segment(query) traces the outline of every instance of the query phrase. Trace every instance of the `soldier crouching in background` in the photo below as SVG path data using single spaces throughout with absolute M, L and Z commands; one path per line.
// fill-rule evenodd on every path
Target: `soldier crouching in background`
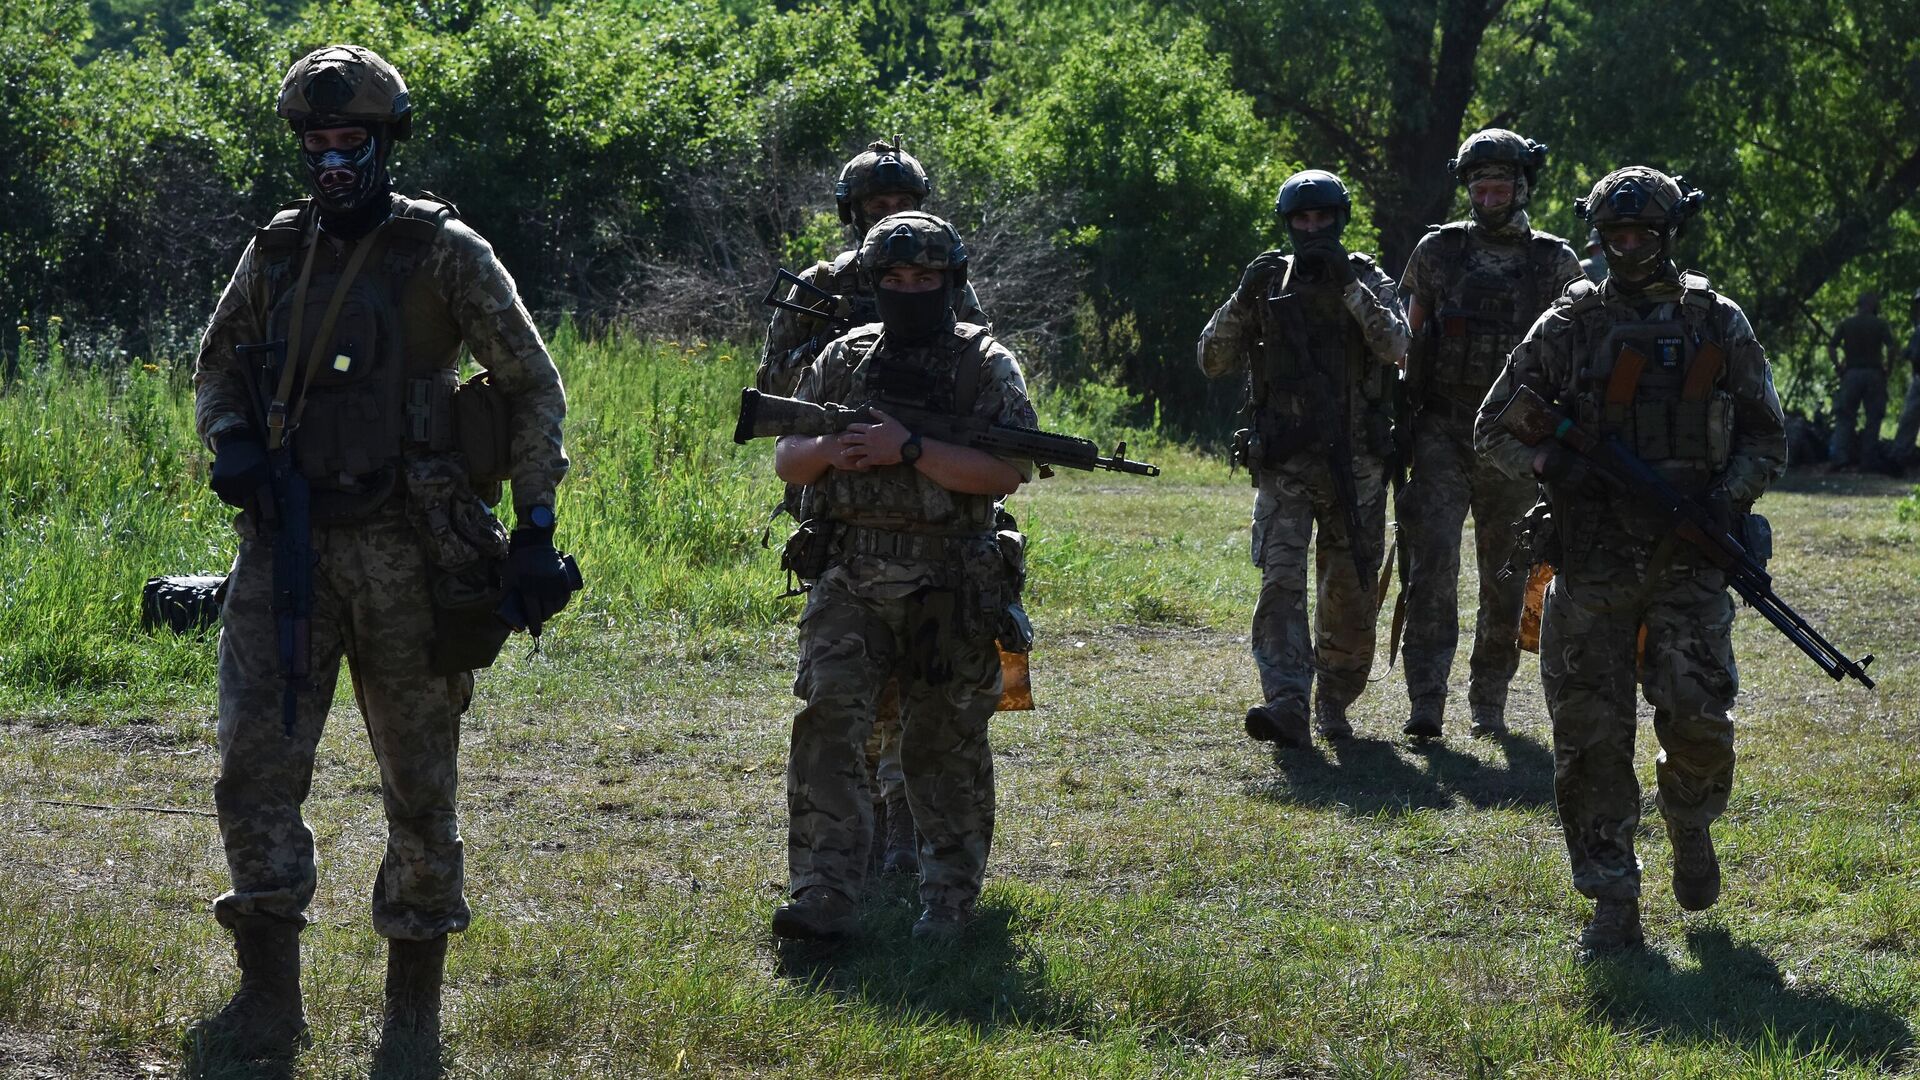
M 788 774 L 790 900 L 772 915 L 773 933 L 795 939 L 836 939 L 853 933 L 872 840 L 872 809 L 864 748 L 882 690 L 897 676 L 903 725 L 901 752 L 906 798 L 919 831 L 922 914 L 912 930 L 917 939 L 947 942 L 964 929 L 980 892 L 994 823 L 994 786 L 988 727 L 1002 689 L 996 638 L 1017 584 L 996 537 L 997 503 L 1033 476 L 1035 465 L 926 437 L 879 410 L 880 423 L 853 425 L 840 435 L 782 437 L 776 447 L 775 468 L 782 481 L 806 486 L 809 518 L 789 547 L 788 564 L 813 583 L 801 620 L 796 695 L 807 703 L 794 718 Z M 879 321 L 831 342 L 801 380 L 798 397 L 821 404 L 900 400 L 929 411 L 1030 428 L 1037 422 L 1016 358 L 978 325 L 955 321 L 967 274 L 968 253 L 950 224 L 928 214 L 907 211 L 878 221 L 860 247 L 859 268 L 873 291 Z
M 313 834 L 300 816 L 343 656 L 378 764 L 389 837 L 372 893 L 373 926 L 390 944 L 380 1057 L 383 1067 L 436 1070 L 441 982 L 448 937 L 469 925 L 455 798 L 460 717 L 472 700 L 473 669 L 491 664 L 513 623 L 535 630 L 565 605 L 578 579 L 553 546 L 555 489 L 568 467 L 560 436 L 565 403 L 559 375 L 508 274 L 487 244 L 444 203 L 392 193 L 387 167 L 395 142 L 409 137 L 413 109 L 398 71 L 366 48 L 330 45 L 303 58 L 286 74 L 276 111 L 292 125 L 313 198 L 285 207 L 246 249 L 204 335 L 196 369 L 198 433 L 214 454 L 210 486 L 241 513 L 219 647 L 216 808 L 233 886 L 214 905 L 215 918 L 235 936 L 241 987 L 222 1011 L 195 1027 L 188 1052 L 204 1061 L 290 1056 L 305 1039 L 298 940 L 316 884 Z M 518 526 L 510 538 L 477 492 L 511 479 Z M 462 345 L 488 370 L 487 382 L 456 386 Z
M 1293 250 L 1264 252 L 1248 266 L 1236 291 L 1212 316 L 1198 343 L 1198 365 L 1209 378 L 1247 369 L 1252 427 L 1241 435 L 1236 453 L 1245 459 L 1257 487 L 1252 526 L 1252 556 L 1263 577 L 1252 625 L 1252 650 L 1259 672 L 1264 701 L 1246 711 L 1246 731 L 1254 739 L 1295 747 L 1309 746 L 1309 688 L 1313 688 L 1313 723 L 1326 739 L 1351 737 L 1347 708 L 1362 693 L 1372 661 L 1377 608 L 1372 587 L 1383 554 L 1390 387 L 1410 340 L 1394 283 L 1367 255 L 1348 252 L 1339 241 L 1352 209 L 1345 186 L 1329 172 L 1310 170 L 1291 176 L 1280 189 L 1275 207 Z M 1308 638 L 1306 552 L 1318 530 L 1315 625 Z

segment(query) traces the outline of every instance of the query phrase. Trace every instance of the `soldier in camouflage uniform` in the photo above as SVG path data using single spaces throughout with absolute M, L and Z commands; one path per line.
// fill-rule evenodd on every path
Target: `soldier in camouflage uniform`
M 1292 249 L 1263 252 L 1247 268 L 1236 291 L 1212 316 L 1197 344 L 1198 365 L 1209 378 L 1248 370 L 1253 427 L 1245 434 L 1245 453 L 1257 490 L 1252 521 L 1252 557 L 1263 576 L 1252 624 L 1252 646 L 1264 699 L 1245 714 L 1248 735 L 1285 746 L 1308 746 L 1309 688 L 1315 725 L 1327 739 L 1351 736 L 1347 707 L 1363 691 L 1372 660 L 1376 609 L 1372 590 L 1384 542 L 1385 465 L 1393 368 L 1405 354 L 1410 339 L 1394 283 L 1367 255 L 1347 252 L 1339 238 L 1350 216 L 1350 199 L 1338 177 L 1311 169 L 1291 176 L 1281 187 L 1275 207 Z M 1332 463 L 1320 431 L 1331 413 L 1345 427 L 1348 461 Z M 1307 619 L 1307 548 L 1318 529 L 1315 618 L 1311 639 Z M 1344 506 L 1334 467 L 1348 473 L 1355 505 Z M 1315 379 L 1323 379 L 1330 405 L 1316 405 Z
M 1577 206 L 1604 238 L 1611 276 L 1599 286 L 1577 280 L 1531 329 L 1486 399 L 1475 427 L 1476 446 L 1512 477 L 1544 482 L 1554 518 L 1558 573 L 1547 592 L 1541 638 L 1541 667 L 1555 745 L 1555 793 L 1578 891 L 1598 902 L 1580 943 L 1592 953 L 1642 944 L 1639 903 L 1641 867 L 1633 849 L 1641 802 L 1634 768 L 1635 684 L 1643 686 L 1662 751 L 1656 760 L 1657 799 L 1673 850 L 1673 888 L 1680 907 L 1699 911 L 1717 900 L 1721 878 L 1708 826 L 1727 808 L 1735 757 L 1731 709 L 1739 686 L 1730 637 L 1733 611 L 1723 573 L 1661 523 L 1657 513 L 1604 483 L 1584 461 L 1557 442 L 1538 449 L 1521 444 L 1496 418 L 1519 386 L 1531 387 L 1596 435 L 1612 435 L 1672 483 L 1739 529 L 1739 519 L 1785 466 L 1784 421 L 1766 357 L 1739 307 L 1672 262 L 1673 239 L 1704 197 L 1652 168 L 1633 166 L 1606 175 Z
M 1920 290 L 1916 290 L 1912 298 L 1910 313 L 1911 328 L 1908 342 L 1900 354 L 1909 364 L 1909 379 L 1889 457 L 1896 464 L 1910 466 L 1920 461 L 1920 449 L 1916 449 L 1916 436 L 1920 436 Z
M 755 382 L 760 391 L 789 397 L 826 342 L 851 328 L 875 322 L 874 293 L 857 267 L 857 247 L 873 223 L 893 213 L 921 209 L 931 190 L 931 178 L 917 159 L 903 150 L 898 134 L 891 142 L 875 141 L 844 165 L 834 190 L 838 212 L 855 245 L 829 261 L 817 262 L 798 275 L 807 283 L 847 301 L 849 312 L 843 321 L 809 318 L 786 308 L 777 308 L 770 322 Z M 881 697 L 867 752 L 873 769 L 873 787 L 884 836 L 880 865 L 886 873 L 911 873 L 917 871 L 917 839 L 905 796 L 900 751 L 899 687 L 890 683 Z M 965 285 L 958 305 L 959 321 L 990 327 L 971 284 Z M 813 307 L 817 299 L 796 288 L 786 299 Z M 796 517 L 803 515 L 789 500 Z
M 300 816 L 343 656 L 380 767 L 389 841 L 371 896 L 374 929 L 390 941 L 383 1056 L 437 1055 L 439 995 L 448 935 L 468 926 L 455 798 L 459 717 L 472 699 L 472 671 L 448 669 L 450 624 L 440 606 L 473 581 L 505 586 L 531 627 L 556 613 L 571 594 L 567 572 L 552 544 L 554 490 L 568 467 L 560 436 L 565 403 L 560 377 L 504 266 L 448 204 L 393 193 L 387 167 L 394 144 L 410 135 L 412 106 L 400 74 L 367 48 L 329 45 L 299 60 L 285 76 L 276 111 L 292 125 L 313 197 L 285 207 L 246 249 L 203 337 L 195 374 L 197 431 L 215 456 L 210 483 L 222 500 L 242 509 L 219 646 L 216 808 L 232 881 L 213 913 L 234 934 L 243 980 L 231 1003 L 195 1029 L 200 1053 L 246 1057 L 287 1054 L 304 1036 L 297 939 L 316 886 L 313 835 Z M 283 672 L 276 577 L 277 491 L 302 482 L 311 490 L 311 605 L 305 681 Z M 504 446 L 520 525 L 510 538 L 479 497 L 461 446 Z M 486 369 L 505 406 L 502 426 L 454 422 L 452 405 L 462 345 Z
M 1598 231 L 1590 229 L 1587 242 L 1583 250 L 1585 255 L 1580 264 L 1581 270 L 1589 280 L 1597 284 L 1605 279 L 1607 272 L 1606 264 L 1602 250 L 1602 244 Z
M 850 934 L 869 856 L 873 815 L 863 750 L 882 689 L 897 675 L 904 723 L 901 749 L 907 799 L 919 831 L 920 895 L 925 908 L 913 931 L 918 939 L 951 940 L 969 919 L 982 882 L 993 826 L 993 775 L 987 728 L 1002 689 L 996 638 L 1015 584 L 996 535 L 996 503 L 1034 475 L 1032 461 L 1010 460 L 920 435 L 883 413 L 878 424 L 854 424 L 843 435 L 781 438 L 776 449 L 776 471 L 787 483 L 807 485 L 812 527 L 825 542 L 800 625 L 800 661 L 794 692 L 807 703 L 794 718 L 788 780 L 790 900 L 772 916 L 775 935 L 826 940 Z M 982 327 L 954 319 L 965 285 L 968 254 L 950 224 L 930 215 L 909 211 L 884 218 L 867 234 L 858 256 L 880 319 L 830 343 L 802 380 L 797 395 L 815 402 L 861 403 L 876 395 L 999 424 L 1036 425 L 1017 360 Z
M 1472 428 L 1479 405 L 1518 341 L 1565 284 L 1582 273 L 1566 241 L 1530 227 L 1526 208 L 1547 148 L 1504 129 L 1487 129 L 1467 138 L 1449 168 L 1471 196 L 1471 219 L 1437 227 L 1416 246 L 1400 283 L 1415 344 L 1408 361 L 1414 412 L 1410 482 L 1396 495 L 1396 513 L 1408 551 L 1405 668 L 1411 711 L 1405 733 L 1420 738 L 1440 737 L 1450 673 L 1459 636 L 1458 591 L 1463 523 L 1470 510 L 1475 524 L 1478 604 L 1468 695 L 1474 736 L 1505 733 L 1504 707 L 1519 657 L 1517 639 L 1526 575 L 1501 575 L 1538 488 L 1530 479 L 1508 477 L 1472 451 Z
M 875 141 L 844 165 L 834 189 L 839 216 L 855 245 L 829 261 L 816 262 L 798 275 L 801 279 L 827 293 L 847 299 L 851 310 L 843 321 L 812 318 L 778 307 L 770 320 L 755 383 L 762 392 L 791 397 L 802 376 L 828 341 L 852 328 L 876 321 L 873 292 L 857 269 L 857 246 L 875 222 L 891 214 L 922 208 L 931 191 L 931 178 L 919 161 L 902 149 L 899 135 L 891 141 Z M 970 283 L 963 291 L 957 311 L 960 321 L 991 327 Z M 819 306 L 817 298 L 796 288 L 785 299 L 807 306 Z
M 1880 431 L 1886 408 L 1889 363 L 1899 346 L 1890 326 L 1878 315 L 1880 299 L 1877 293 L 1869 292 L 1860 295 L 1855 313 L 1840 322 L 1827 345 L 1828 360 L 1839 370 L 1839 386 L 1834 403 L 1834 423 L 1829 452 L 1831 466 L 1838 469 L 1856 464 L 1869 469 L 1880 467 Z M 1864 423 L 1859 435 L 1860 446 L 1856 447 L 1855 416 L 1863 412 Z

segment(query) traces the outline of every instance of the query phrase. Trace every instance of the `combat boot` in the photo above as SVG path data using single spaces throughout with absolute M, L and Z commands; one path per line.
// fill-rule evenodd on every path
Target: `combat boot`
M 449 937 L 444 935 L 424 941 L 389 940 L 382 1030 L 376 1054 L 374 1076 L 385 1078 L 441 1076 L 440 1015 L 443 975 Z
M 1587 957 L 1641 947 L 1645 944 L 1637 898 L 1604 897 L 1598 900 L 1594 913 L 1578 938 L 1578 947 L 1582 956 Z
M 934 946 L 948 945 L 958 940 L 971 920 L 972 905 L 930 905 L 924 908 L 923 912 L 912 928 L 911 935 L 915 941 Z
M 1413 701 L 1409 719 L 1403 727 L 1403 734 L 1418 739 L 1436 739 L 1442 737 L 1442 720 L 1444 713 L 1444 699 L 1421 699 Z
M 224 1008 L 188 1030 L 188 1055 L 190 1063 L 209 1065 L 266 1059 L 287 1060 L 310 1043 L 300 992 L 299 925 L 265 915 L 239 917 L 233 928 L 235 949 L 241 973 L 240 986 Z
M 1272 742 L 1282 748 L 1304 748 L 1311 745 L 1308 723 L 1304 714 L 1270 705 L 1253 706 L 1246 712 L 1245 729 L 1248 735 L 1257 741 Z
M 919 870 L 917 851 L 918 837 L 910 807 L 904 793 L 895 793 L 887 797 L 885 805 L 886 827 L 881 871 L 885 874 L 917 874 Z
M 1717 901 L 1721 887 L 1721 875 L 1709 828 L 1703 825 L 1681 825 L 1668 820 L 1667 830 L 1673 853 L 1673 892 L 1678 906 L 1689 911 L 1706 910 Z
M 1481 705 L 1472 707 L 1472 721 L 1469 733 L 1470 737 L 1478 739 L 1498 738 L 1509 734 L 1509 729 L 1504 716 L 1504 708 L 1497 706 Z
M 830 886 L 811 886 L 797 891 L 791 900 L 777 908 L 772 917 L 772 933 L 783 938 L 805 940 L 833 940 L 850 936 L 856 927 L 855 906 L 848 897 Z
M 1336 704 L 1323 695 L 1316 694 L 1314 702 L 1314 728 L 1323 739 L 1331 741 L 1350 740 L 1354 733 L 1347 715 L 1346 704 Z

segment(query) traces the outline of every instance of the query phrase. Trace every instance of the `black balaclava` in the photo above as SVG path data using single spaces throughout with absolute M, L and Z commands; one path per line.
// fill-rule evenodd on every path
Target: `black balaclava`
M 300 151 L 308 185 L 314 193 L 323 226 L 329 233 L 350 239 L 363 235 L 384 221 L 391 211 L 390 201 L 391 183 L 387 165 L 389 145 L 384 127 L 368 127 L 368 139 L 353 151 L 331 149 L 317 153 L 309 152 L 302 146 Z
M 952 290 L 944 286 L 923 292 L 906 292 L 879 286 L 875 291 L 876 309 L 888 335 L 899 343 L 909 345 L 923 343 L 951 327 L 955 319 L 952 307 Z

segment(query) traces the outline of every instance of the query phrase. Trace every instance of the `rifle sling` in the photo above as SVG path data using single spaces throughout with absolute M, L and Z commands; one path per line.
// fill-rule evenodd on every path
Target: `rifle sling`
M 290 419 L 290 430 L 297 430 L 308 399 L 308 389 L 319 368 L 319 355 L 329 340 L 351 285 L 385 231 L 384 223 L 358 241 L 330 297 L 329 304 L 314 340 L 313 355 L 305 358 L 298 402 Z M 296 298 L 296 313 L 304 307 L 304 294 Z
M 283 354 L 278 383 L 266 416 L 268 448 L 277 451 L 285 442 L 287 405 L 295 379 L 301 351 L 300 343 L 305 311 L 304 297 L 308 287 L 317 246 L 318 218 L 317 213 L 308 228 L 307 249 L 295 287 L 294 301 L 286 349 Z

